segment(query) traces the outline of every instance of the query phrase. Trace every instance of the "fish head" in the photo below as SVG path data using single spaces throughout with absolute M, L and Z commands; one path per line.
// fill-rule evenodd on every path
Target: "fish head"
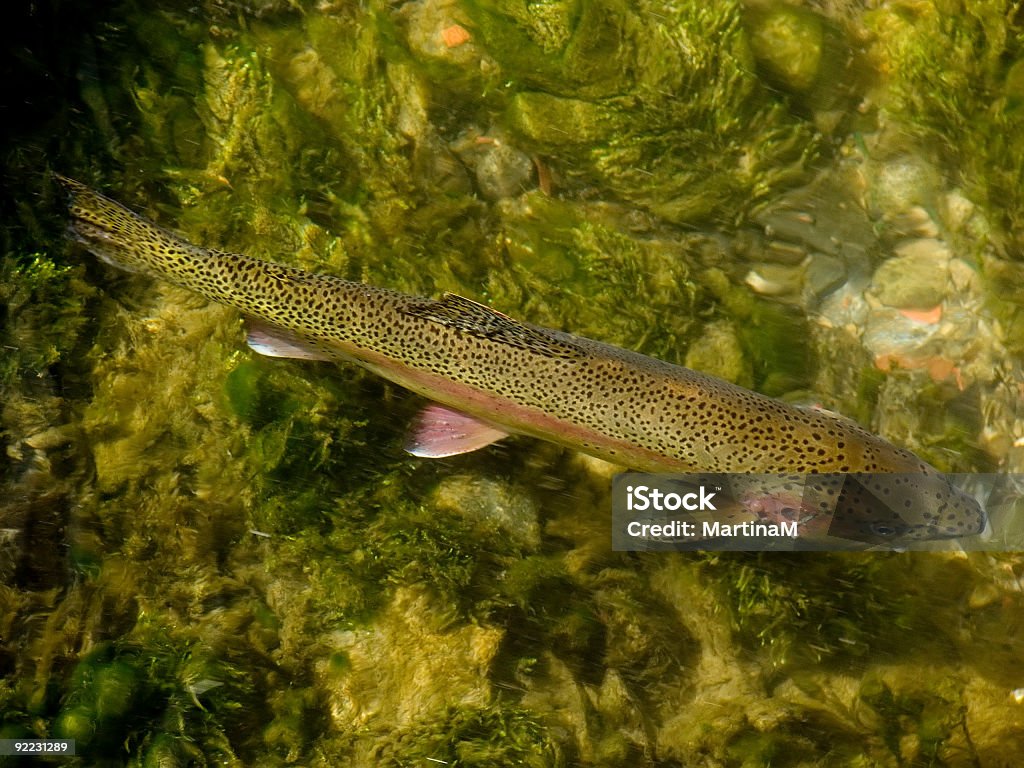
M 763 523 L 796 523 L 800 538 L 819 541 L 850 542 L 870 546 L 886 545 L 899 546 L 910 542 L 964 537 L 981 533 L 987 518 L 976 500 L 949 482 L 945 476 L 922 463 L 914 472 L 840 473 L 732 476 L 731 484 L 742 507 Z
M 920 471 L 845 475 L 836 499 L 828 531 L 829 535 L 876 545 L 881 544 L 898 545 L 911 542 L 965 537 L 982 533 L 986 524 L 986 515 L 975 499 L 949 482 L 945 476 L 929 467 Z

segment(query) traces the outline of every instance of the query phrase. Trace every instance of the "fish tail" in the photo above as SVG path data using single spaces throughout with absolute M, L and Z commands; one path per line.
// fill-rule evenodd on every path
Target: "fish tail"
M 69 219 L 68 229 L 70 236 L 104 261 L 123 270 L 156 274 L 172 279 L 188 265 L 209 255 L 209 251 L 198 247 L 144 219 L 123 206 L 81 183 L 66 177 L 53 174 L 66 196 Z

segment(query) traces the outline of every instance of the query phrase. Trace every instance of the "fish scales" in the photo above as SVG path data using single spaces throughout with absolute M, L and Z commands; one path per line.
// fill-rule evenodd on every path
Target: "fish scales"
M 421 298 L 192 244 L 76 181 L 57 177 L 68 194 L 72 236 L 110 264 L 156 276 L 237 309 L 275 334 L 323 359 L 351 361 L 424 396 L 505 431 L 543 438 L 634 469 L 656 472 L 854 473 L 895 472 L 917 473 L 937 501 L 907 525 L 923 538 L 974 533 L 983 525 L 983 513 L 924 461 L 841 416 L 772 399 L 709 375 L 586 338 L 518 321 L 453 293 L 438 300 Z

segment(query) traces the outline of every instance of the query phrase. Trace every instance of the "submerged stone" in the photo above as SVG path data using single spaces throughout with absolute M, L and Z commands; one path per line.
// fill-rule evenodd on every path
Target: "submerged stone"
M 814 14 L 802 9 L 788 6 L 773 9 L 763 14 L 756 14 L 751 35 L 751 47 L 756 59 L 776 78 L 789 89 L 800 92 L 810 89 L 817 78 L 822 58 L 824 43 L 824 32 L 822 20 Z
M 528 496 L 507 484 L 495 480 L 479 479 L 466 475 L 458 475 L 442 481 L 433 495 L 434 503 L 440 508 L 456 511 L 473 520 L 501 530 L 514 545 L 530 551 L 535 550 L 540 545 L 540 533 L 536 507 Z
M 876 271 L 873 279 L 872 290 L 881 302 L 889 306 L 910 309 L 930 309 L 943 301 L 949 282 L 948 268 L 950 252 L 942 242 L 934 239 L 920 239 L 907 244 L 898 249 L 896 256 L 884 262 Z
M 562 145 L 594 142 L 603 139 L 616 129 L 616 121 L 612 118 L 613 112 L 607 108 L 585 100 L 556 96 L 548 93 L 527 91 L 518 94 L 512 99 L 507 118 L 511 126 L 531 141 L 558 146 Z

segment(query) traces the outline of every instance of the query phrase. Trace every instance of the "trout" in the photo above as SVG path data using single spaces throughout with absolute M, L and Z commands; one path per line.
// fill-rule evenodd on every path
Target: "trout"
M 116 267 L 157 277 L 239 310 L 247 320 L 247 344 L 258 353 L 276 357 L 353 362 L 432 401 L 413 423 L 406 449 L 417 457 L 443 457 L 474 451 L 514 433 L 536 437 L 630 468 L 649 472 L 818 474 L 823 473 L 900 473 L 899 505 L 854 505 L 838 510 L 831 528 L 870 541 L 915 540 L 967 536 L 983 530 L 986 518 L 979 505 L 923 460 L 845 418 L 823 410 L 800 407 L 753 392 L 716 377 L 587 338 L 518 321 L 480 303 L 449 293 L 438 299 L 422 298 L 193 244 L 80 183 L 58 175 L 68 201 L 70 236 L 104 261 Z M 752 505 L 760 510 L 775 508 L 761 499 Z

